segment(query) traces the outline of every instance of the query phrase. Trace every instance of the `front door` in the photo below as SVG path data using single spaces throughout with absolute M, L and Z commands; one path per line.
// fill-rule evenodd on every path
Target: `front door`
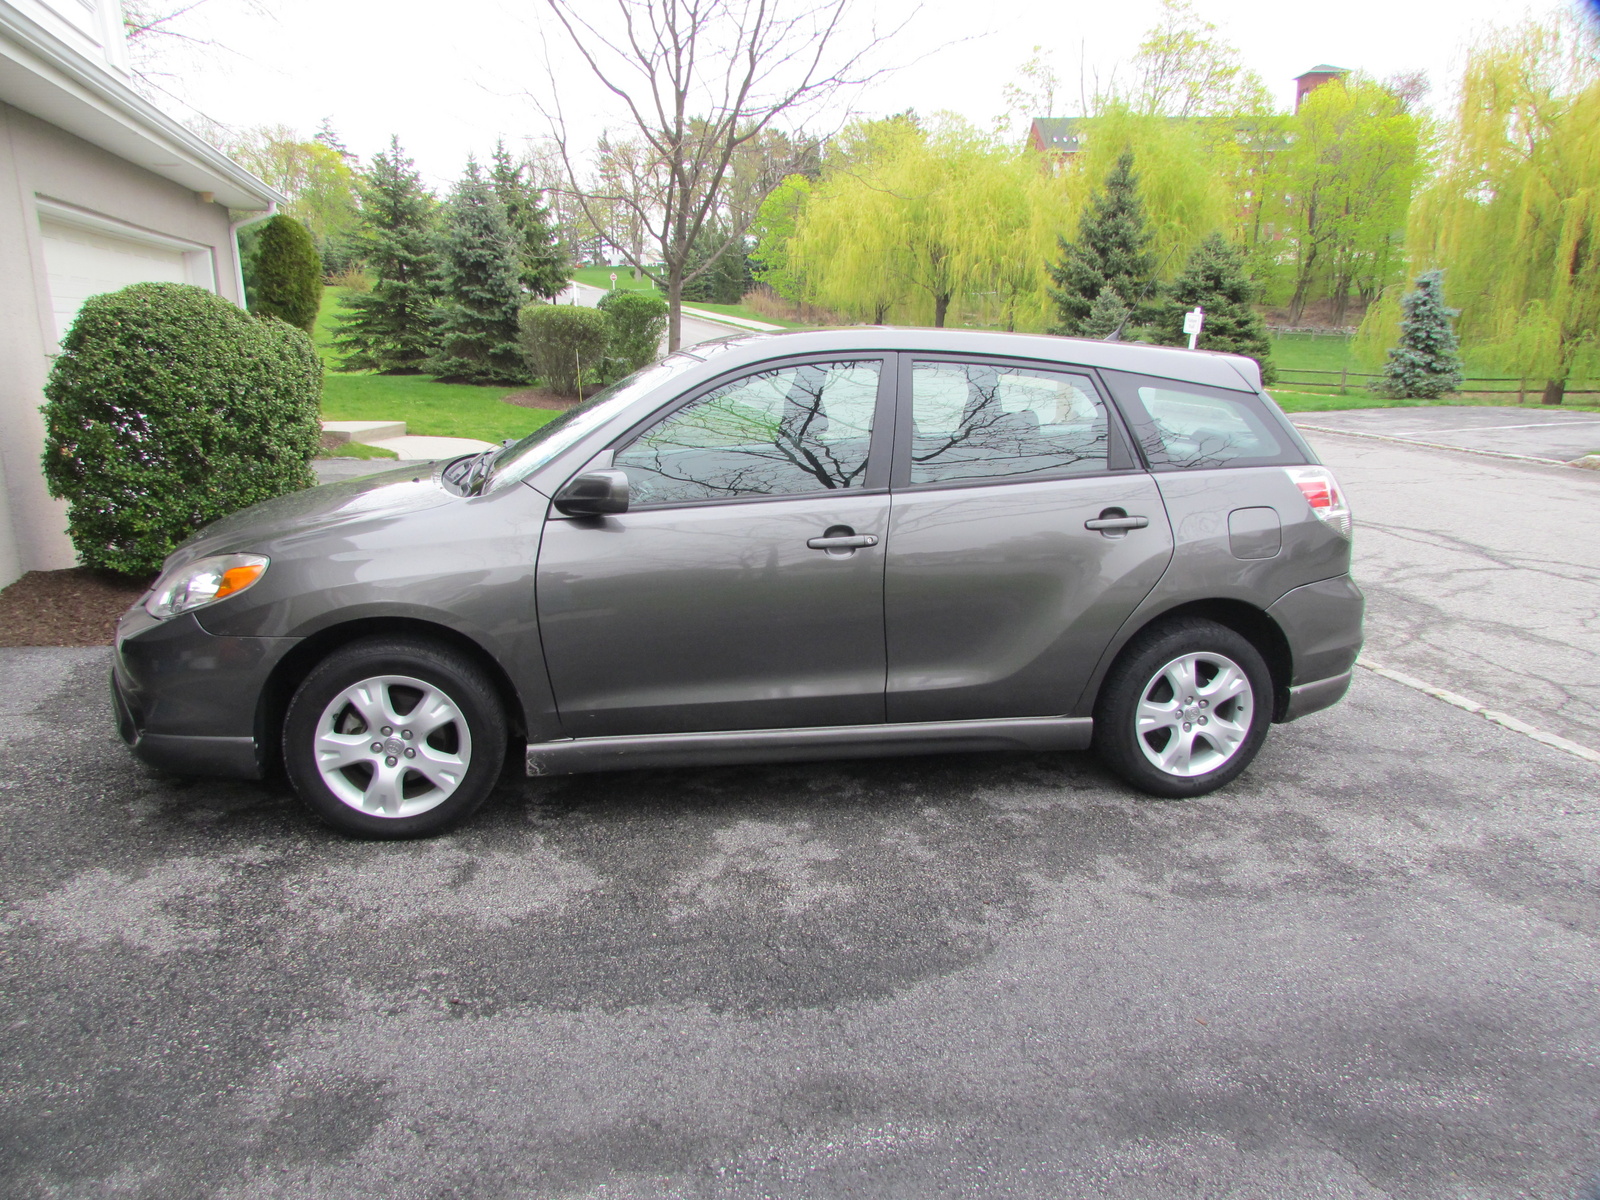
M 850 360 L 778 364 L 719 384 L 615 448 L 613 465 L 630 476 L 630 511 L 608 518 L 567 518 L 553 511 L 542 541 L 537 575 L 537 603 L 546 659 L 564 730 L 571 737 L 871 723 L 884 721 L 883 557 L 888 523 L 886 424 L 876 414 L 893 406 L 882 360 Z
M 1079 695 L 1107 642 L 1162 575 L 1174 545 L 1161 497 L 1152 477 L 1135 466 L 1130 449 L 1091 377 L 1065 369 L 918 356 L 911 366 L 909 397 L 903 397 L 886 562 L 887 712 L 890 722 L 1065 715 Z

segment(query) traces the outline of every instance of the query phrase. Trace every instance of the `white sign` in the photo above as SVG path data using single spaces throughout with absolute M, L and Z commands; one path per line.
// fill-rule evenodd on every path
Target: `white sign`
M 613 289 L 615 286 L 619 277 L 614 271 L 610 273 L 610 279 Z
M 1204 319 L 1203 309 L 1197 306 L 1185 314 L 1183 322 L 1183 332 L 1189 336 L 1189 348 L 1195 350 L 1198 338 L 1203 329 Z

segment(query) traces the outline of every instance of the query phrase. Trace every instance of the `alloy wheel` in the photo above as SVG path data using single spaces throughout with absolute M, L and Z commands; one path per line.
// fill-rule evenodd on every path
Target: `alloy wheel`
M 470 767 L 472 748 L 470 732 L 460 706 L 440 688 L 414 677 L 384 674 L 364 679 L 345 688 L 326 705 L 317 724 L 314 746 L 316 766 L 328 789 L 346 806 L 372 816 L 395 819 L 413 817 L 439 806 L 457 790 Z
M 1245 671 L 1229 657 L 1213 652 L 1192 652 L 1176 657 L 1157 670 L 1142 690 L 1135 711 L 1136 739 L 1146 758 L 1160 771 L 1188 779 L 1214 771 L 1234 757 L 1249 735 L 1254 711 L 1254 692 Z

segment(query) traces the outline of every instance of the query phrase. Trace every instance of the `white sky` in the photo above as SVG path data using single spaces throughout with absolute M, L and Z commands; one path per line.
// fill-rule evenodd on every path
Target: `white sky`
M 552 29 L 540 0 L 207 0 L 184 27 L 227 48 L 172 53 L 164 86 L 189 106 L 231 126 L 286 125 L 309 137 L 328 115 L 350 149 L 366 157 L 397 133 L 428 179 L 442 185 L 458 175 L 469 151 L 485 156 L 501 134 L 514 143 L 547 130 L 526 91 L 546 89 L 543 33 Z M 1001 86 L 1040 44 L 1052 52 L 1056 69 L 1075 94 L 1081 58 L 1102 80 L 1128 59 L 1160 11 L 1157 0 L 1054 4 L 1033 0 L 924 0 L 920 12 L 882 54 L 903 69 L 853 98 L 852 108 L 871 116 L 912 108 L 924 113 L 950 109 L 986 127 L 1002 111 Z M 1558 0 L 1339 0 L 1318 4 L 1263 0 L 1196 0 L 1197 11 L 1215 23 L 1289 108 L 1295 75 L 1324 62 L 1384 77 L 1403 70 L 1426 70 L 1434 86 L 1431 103 L 1445 104 L 1471 44 L 1490 28 L 1565 7 Z M 553 33 L 548 42 L 558 81 L 589 138 L 621 120 L 597 97 L 581 63 Z M 857 0 L 861 11 L 891 26 L 909 10 L 912 0 Z M 845 113 L 838 107 L 813 124 L 820 132 L 836 126 Z M 157 97 L 181 115 L 181 104 Z

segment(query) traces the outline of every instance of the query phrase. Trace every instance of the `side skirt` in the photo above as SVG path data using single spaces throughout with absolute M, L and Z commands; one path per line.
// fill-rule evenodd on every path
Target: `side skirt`
M 902 723 L 566 739 L 530 744 L 527 748 L 527 774 L 537 776 L 623 769 L 837 759 L 980 751 L 1045 751 L 1086 749 L 1091 743 L 1093 721 L 1088 718 L 1032 717 L 990 720 Z

